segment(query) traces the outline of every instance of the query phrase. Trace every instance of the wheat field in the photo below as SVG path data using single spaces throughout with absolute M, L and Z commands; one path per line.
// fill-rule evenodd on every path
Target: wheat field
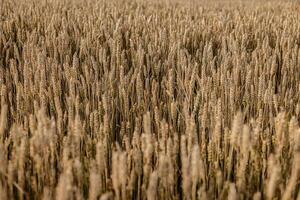
M 241 200 L 300 200 L 300 3 L 296 1 L 273 1 L 163 0 L 116 0 L 112 1 L 94 0 L 0 0 L 0 200 L 27 200 L 31 199 L 56 200 L 125 200 L 130 199 L 155 200 L 166 199 L 203 200 L 218 199 Z

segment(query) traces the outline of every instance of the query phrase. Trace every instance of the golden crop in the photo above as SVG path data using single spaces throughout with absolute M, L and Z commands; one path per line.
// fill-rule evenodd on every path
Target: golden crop
M 94 200 L 161 199 L 219 199 L 242 200 L 300 199 L 300 13 L 299 4 L 295 1 L 232 1 L 134 0 L 107 1 L 99 0 L 0 0 L 0 200 L 55 199 L 59 200 L 84 199 Z

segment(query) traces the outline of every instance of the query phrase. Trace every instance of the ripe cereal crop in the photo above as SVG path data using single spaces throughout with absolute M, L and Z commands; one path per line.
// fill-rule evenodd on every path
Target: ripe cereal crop
M 300 200 L 300 4 L 296 1 L 271 0 L 267 1 L 173 0 L 111 0 L 0 0 L 0 200 L 56 200 L 131 200 L 135 199 L 150 200 L 170 199 L 197 200 L 223 199 L 236 200 Z

